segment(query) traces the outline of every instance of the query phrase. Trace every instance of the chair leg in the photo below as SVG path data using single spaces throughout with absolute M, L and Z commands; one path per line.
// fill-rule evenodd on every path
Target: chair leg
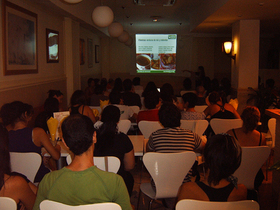
M 151 198 L 148 210 L 151 210 L 152 208 L 152 204 L 154 200 L 152 199 Z
M 137 210 L 139 210 L 139 205 L 141 194 L 141 192 L 142 194 L 141 189 L 139 189 L 139 192 L 137 204 Z

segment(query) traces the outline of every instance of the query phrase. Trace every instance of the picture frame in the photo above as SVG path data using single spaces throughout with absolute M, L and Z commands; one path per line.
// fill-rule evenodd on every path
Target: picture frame
M 59 61 L 59 32 L 54 30 L 48 29 L 46 29 L 46 45 L 47 59 L 47 63 L 58 63 Z
M 3 39 L 3 46 L 4 75 L 10 75 L 27 74 L 38 73 L 38 69 L 37 30 L 37 14 L 5 0 L 3 0 Z
M 99 45 L 95 45 L 95 63 L 99 63 Z
M 92 68 L 93 66 L 93 40 L 88 38 L 88 68 Z
M 85 63 L 85 40 L 84 39 L 80 39 L 80 43 L 79 47 L 80 53 L 80 65 L 84 65 Z

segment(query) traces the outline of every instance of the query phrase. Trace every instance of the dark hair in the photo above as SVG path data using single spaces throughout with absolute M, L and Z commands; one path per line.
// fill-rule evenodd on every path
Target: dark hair
M 108 83 L 106 78 L 102 78 L 100 84 L 104 92 L 105 90 L 106 92 L 107 86 Z
M 184 85 L 185 90 L 191 90 L 192 86 L 192 82 L 190 78 L 186 77 L 188 78 L 185 78 L 183 82 L 183 87 Z
M 121 79 L 122 78 L 116 78 L 114 84 L 113 90 L 120 91 L 120 92 L 123 91 L 123 83 Z
M 159 102 L 159 93 L 156 91 L 150 91 L 152 92 L 148 92 L 144 98 L 144 103 L 146 108 L 148 109 L 152 109 L 156 108 L 156 106 Z
M 153 91 L 157 91 L 158 92 L 157 88 L 154 82 L 150 81 L 151 82 L 148 82 L 142 94 L 142 97 L 145 97 L 147 93 Z
M 24 103 L 20 101 L 15 101 L 13 102 L 4 104 L 1 108 L 0 113 L 0 117 L 2 118 L 2 122 L 4 126 L 5 126 L 9 125 L 14 126 L 16 122 L 21 121 L 26 121 L 26 114 L 29 118 L 30 117 L 33 115 L 34 111 L 32 106 L 28 104 Z
M 99 95 L 103 93 L 104 89 L 102 86 L 102 85 L 97 84 L 94 89 L 94 94 Z
M 241 115 L 241 119 L 243 120 L 243 126 L 245 129 L 245 133 L 249 133 L 247 132 L 252 131 L 257 128 L 258 124 L 258 123 L 260 120 L 260 113 L 258 108 L 254 106 L 247 106 L 243 111 Z
M 188 108 L 194 108 L 197 102 L 198 97 L 197 96 L 195 93 L 189 92 L 187 93 L 185 93 L 182 97 L 182 98 L 185 104 L 186 103 L 188 102 Z
M 95 85 L 99 84 L 100 79 L 96 78 L 93 79 L 93 80 L 95 84 Z
M 0 125 L 0 162 L 0 188 L 1 190 L 4 185 L 5 181 L 4 180 L 4 175 L 7 174 L 11 174 L 10 159 L 10 157 L 8 145 L 8 132 L 5 127 L 1 124 Z
M 48 95 L 49 93 L 48 98 L 53 98 L 55 96 L 59 97 L 60 96 L 64 94 L 59 90 L 49 90 L 48 93 Z
M 132 85 L 133 85 L 131 80 L 129 79 L 125 79 L 123 82 L 124 91 L 130 91 L 132 89 Z
M 117 132 L 117 123 L 119 122 L 120 116 L 120 112 L 119 108 L 113 105 L 108 105 L 110 106 L 106 106 L 103 111 L 101 116 L 101 120 L 103 123 L 99 129 L 97 131 L 97 138 L 98 140 L 95 146 L 95 150 L 101 152 L 105 150 L 105 148 L 107 148 L 111 146 L 115 136 Z
M 86 105 L 86 98 L 85 93 L 81 90 L 76 90 L 72 95 L 70 100 L 71 106 L 78 105 L 78 104 L 81 105 Z
M 59 110 L 59 101 L 55 98 L 47 98 L 44 103 L 44 110 L 48 113 L 52 115 L 53 112 L 58 112 Z
M 80 155 L 87 151 L 89 148 L 93 143 L 93 137 L 95 129 L 94 128 L 93 123 L 90 118 L 84 115 L 76 114 L 67 117 L 63 122 L 61 127 L 62 129 L 63 138 L 66 144 L 72 152 L 76 155 Z
M 87 82 L 89 88 L 91 85 L 92 81 L 94 81 L 94 79 L 93 78 L 89 78 Z
M 109 95 L 109 100 L 111 104 L 120 104 L 120 102 L 122 98 L 122 93 L 121 95 L 120 91 L 113 90 Z
M 133 85 L 135 86 L 140 85 L 140 77 L 134 77 L 132 81 Z
M 205 146 L 204 151 L 205 166 L 206 170 L 210 169 L 209 170 L 208 182 L 211 187 L 212 182 L 214 186 L 218 184 L 222 179 L 226 179 L 236 171 L 240 165 L 241 161 L 241 156 L 242 152 L 241 147 L 238 142 L 231 136 L 227 134 L 219 134 L 211 137 L 207 142 Z
M 210 103 L 214 104 L 218 104 L 216 103 L 221 100 L 220 95 L 218 92 L 214 91 L 210 93 L 209 98 L 208 98 Z
M 177 106 L 170 102 L 164 102 L 159 110 L 158 114 L 160 123 L 165 127 L 171 128 L 175 127 L 179 127 L 181 123 L 180 124 L 181 117 L 181 113 L 177 107 Z
M 275 81 L 272 79 L 267 79 L 266 82 L 266 86 L 269 88 L 274 88 Z

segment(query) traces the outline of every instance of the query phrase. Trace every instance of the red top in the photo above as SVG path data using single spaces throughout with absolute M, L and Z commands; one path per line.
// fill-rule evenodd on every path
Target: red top
M 143 120 L 150 121 L 159 121 L 158 112 L 160 110 L 156 109 L 151 109 L 153 110 L 145 110 L 141 111 L 138 113 L 137 122 L 138 123 Z

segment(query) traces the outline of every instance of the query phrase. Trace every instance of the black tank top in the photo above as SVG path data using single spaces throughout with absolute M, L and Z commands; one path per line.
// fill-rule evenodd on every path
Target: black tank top
M 71 106 L 71 114 L 70 112 L 71 116 L 73 114 L 83 114 L 84 109 L 84 105 L 78 105 L 80 106 L 73 107 L 75 106 Z M 79 108 L 82 106 L 83 106 L 82 113 L 79 113 Z
M 211 119 L 215 118 L 224 119 L 234 119 L 236 118 L 234 114 L 233 113 L 229 111 L 224 108 L 224 105 L 220 106 L 222 105 L 216 104 L 217 105 L 220 107 L 220 110 L 213 115 L 212 115 Z

